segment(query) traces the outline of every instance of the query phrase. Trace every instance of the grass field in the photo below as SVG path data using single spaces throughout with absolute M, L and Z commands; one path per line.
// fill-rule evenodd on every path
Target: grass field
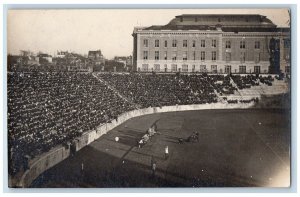
M 289 186 L 290 182 L 290 112 L 281 110 L 250 110 L 212 110 L 177 112 L 156 114 L 143 116 L 132 119 L 117 127 L 97 140 L 81 150 L 74 156 L 67 159 L 45 172 L 32 183 L 31 187 L 212 187 L 279 186 Z M 154 135 L 149 142 L 141 148 L 137 148 L 137 141 L 156 120 L 159 134 Z M 178 144 L 178 139 L 190 136 L 194 131 L 199 132 L 199 142 Z M 157 166 L 154 176 L 151 170 L 151 159 L 155 159 Z M 164 158 L 164 146 L 169 146 L 170 155 L 168 159 Z M 120 139 L 117 143 L 114 139 L 117 135 Z

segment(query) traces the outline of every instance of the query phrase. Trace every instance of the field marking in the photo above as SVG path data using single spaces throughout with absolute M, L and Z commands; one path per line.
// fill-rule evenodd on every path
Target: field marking
M 264 143 L 276 156 L 282 163 L 285 167 L 288 166 L 283 160 L 276 152 L 277 151 L 274 151 L 272 147 L 265 142 L 259 134 L 258 136 L 258 133 L 254 130 L 256 130 L 249 121 L 245 118 L 243 114 L 241 114 L 242 119 L 249 125 L 251 130 L 259 137 L 260 141 Z

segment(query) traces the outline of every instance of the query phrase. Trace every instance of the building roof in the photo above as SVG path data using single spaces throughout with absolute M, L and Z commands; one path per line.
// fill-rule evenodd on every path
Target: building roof
M 257 14 L 182 14 L 184 15 L 179 15 L 172 19 L 168 24 L 159 26 L 155 25 L 148 27 L 142 28 L 142 30 L 221 30 L 225 32 L 275 32 L 279 30 L 275 24 L 269 19 L 265 16 Z
M 88 52 L 88 56 L 94 56 L 98 54 L 98 55 L 102 55 L 101 50 L 97 50 L 95 51 L 90 51 Z

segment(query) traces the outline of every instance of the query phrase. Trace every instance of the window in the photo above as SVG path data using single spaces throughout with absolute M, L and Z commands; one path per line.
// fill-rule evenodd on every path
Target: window
M 187 40 L 183 40 L 183 47 L 187 47 Z
M 172 47 L 177 47 L 177 40 L 172 40 Z
M 143 59 L 146 60 L 148 59 L 148 51 L 144 51 L 143 54 Z
M 167 51 L 165 51 L 164 54 L 164 60 L 167 60 Z
M 155 51 L 155 60 L 159 60 L 159 51 Z
M 200 72 L 206 72 L 206 65 L 200 65 Z
M 243 40 L 244 41 L 240 41 L 240 47 L 241 49 L 245 49 L 245 41 Z
M 188 65 L 184 64 L 182 66 L 182 71 L 184 72 L 188 72 Z
M 173 52 L 172 56 L 172 60 L 176 60 L 177 58 L 177 53 L 175 52 Z
M 142 67 L 142 71 L 148 71 L 148 64 L 143 64 Z
M 144 47 L 148 47 L 148 40 L 146 39 L 144 39 L 143 43 Z
M 201 51 L 201 60 L 204 61 L 205 61 L 205 51 Z
M 231 72 L 231 65 L 226 65 L 225 68 L 225 73 L 230 74 Z
M 254 66 L 254 73 L 255 73 L 259 74 L 260 72 L 260 66 Z
M 225 53 L 226 57 L 226 62 L 230 62 L 231 60 L 231 53 L 227 52 Z
M 213 73 L 217 73 L 217 65 L 211 65 L 211 72 Z
M 226 41 L 225 44 L 225 48 L 231 48 L 231 42 L 230 41 Z
M 261 62 L 260 61 L 260 53 L 255 53 L 255 63 Z
M 212 40 L 212 47 L 216 47 L 216 40 Z
M 196 41 L 194 39 L 192 42 L 192 46 L 193 48 L 196 47 Z
M 246 53 L 245 52 L 241 52 L 240 59 L 241 63 L 244 63 L 246 58 Z
M 172 64 L 171 66 L 171 70 L 172 72 L 176 72 L 177 70 L 177 65 L 176 64 Z
M 169 46 L 168 45 L 167 39 L 166 41 L 165 39 L 164 46 L 165 47 Z
M 159 47 L 159 40 L 155 40 L 155 47 Z
M 187 58 L 187 51 L 184 51 L 183 54 L 183 60 L 185 60 L 186 62 Z
M 193 51 L 192 56 L 193 56 L 193 60 L 196 60 L 196 53 L 197 52 Z
M 255 49 L 260 49 L 260 42 L 259 41 L 255 41 Z
M 160 64 L 154 64 L 154 71 L 160 71 Z
M 212 51 L 212 61 L 216 61 L 216 51 Z
M 239 66 L 239 73 L 246 73 L 246 66 Z
M 284 48 L 290 48 L 290 39 L 284 39 Z
M 201 40 L 201 47 L 205 47 L 205 40 Z
M 290 66 L 286 66 L 285 68 L 285 72 L 288 74 L 290 74 Z

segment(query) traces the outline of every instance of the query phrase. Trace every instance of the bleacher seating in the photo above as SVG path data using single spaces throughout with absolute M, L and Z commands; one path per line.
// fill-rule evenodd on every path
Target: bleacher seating
M 275 79 L 269 76 L 247 75 L 243 76 L 239 75 L 176 74 L 99 73 L 45 72 L 15 72 L 8 74 L 7 90 L 8 100 L 8 135 L 10 174 L 17 172 L 20 168 L 24 156 L 32 158 L 58 145 L 71 141 L 85 132 L 92 130 L 104 123 L 108 122 L 124 112 L 132 110 L 137 106 L 141 108 L 180 105 L 215 103 L 221 100 L 230 104 L 257 102 L 258 95 L 262 94 L 266 90 L 285 84 L 281 79 Z M 248 96 L 244 95 L 246 91 L 252 91 Z
M 118 96 L 98 80 L 90 74 L 82 73 L 69 73 L 65 72 L 55 73 L 45 73 L 35 72 L 33 73 L 8 73 L 8 86 L 7 90 L 8 100 L 8 141 L 10 149 L 12 164 L 14 164 L 12 171 L 17 171 L 22 159 L 26 155 L 32 158 L 40 153 L 45 152 L 57 145 L 73 139 L 86 131 L 94 129 L 101 124 L 115 118 L 122 113 L 133 109 L 133 107 Z

